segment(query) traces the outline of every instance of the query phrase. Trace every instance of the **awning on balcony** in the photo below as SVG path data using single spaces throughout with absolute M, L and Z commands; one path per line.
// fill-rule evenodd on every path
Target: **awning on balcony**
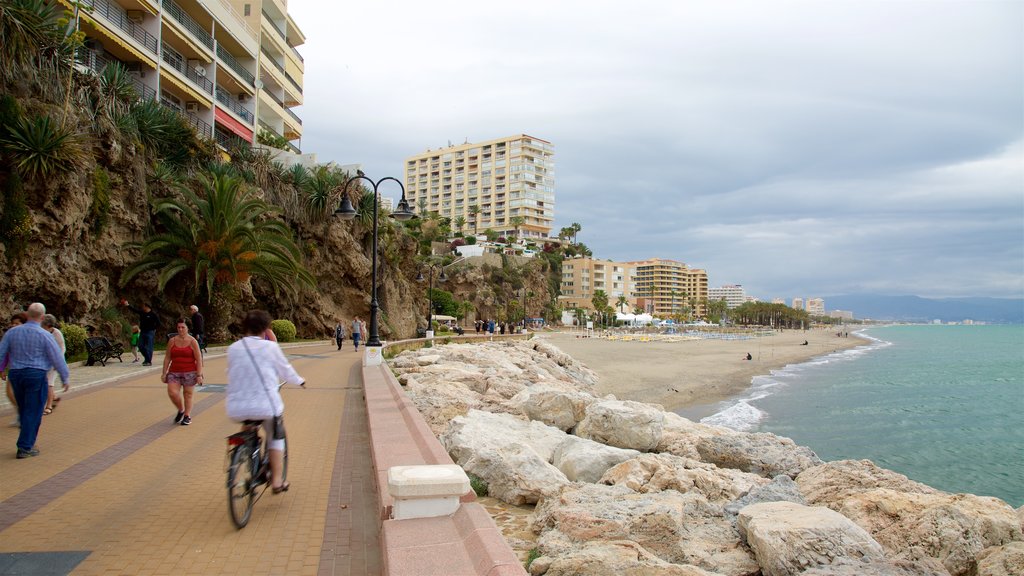
M 227 129 L 249 142 L 253 142 L 253 131 L 247 128 L 218 106 L 215 109 L 215 118 L 217 123 Z
M 112 32 L 102 23 L 90 16 L 87 11 L 80 11 L 81 18 L 91 23 L 98 32 L 124 49 L 140 60 L 153 68 L 157 67 L 154 57 L 150 56 L 136 48 L 128 42 L 122 39 L 116 34 Z
M 201 102 L 206 106 L 212 106 L 212 101 L 210 95 L 203 94 L 192 88 L 184 82 L 178 79 L 170 70 L 173 69 L 165 65 L 162 69 L 161 79 L 170 81 L 174 86 L 188 94 L 191 99 Z

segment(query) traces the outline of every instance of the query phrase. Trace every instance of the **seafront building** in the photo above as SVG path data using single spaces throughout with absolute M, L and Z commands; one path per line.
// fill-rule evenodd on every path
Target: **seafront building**
M 718 287 L 714 287 L 708 288 L 708 300 L 712 301 L 725 300 L 727 307 L 731 309 L 739 307 L 750 300 L 745 291 L 741 285 L 725 285 Z
M 796 310 L 805 310 L 804 298 L 794 298 L 792 301 L 791 307 Z
M 823 299 L 819 298 L 811 298 L 806 301 L 806 311 L 811 315 L 825 315 L 825 303 Z
M 655 316 L 666 317 L 682 314 L 690 308 L 696 316 L 703 316 L 706 312 L 705 305 L 708 298 L 708 283 L 706 270 L 692 268 L 681 262 L 658 258 L 636 261 L 618 262 L 588 258 L 572 258 L 563 261 L 560 303 L 563 309 L 581 308 L 594 310 L 592 299 L 595 291 L 602 290 L 608 297 L 608 304 L 619 311 L 619 297 L 625 297 L 628 303 L 628 312 L 638 308 Z
M 300 153 L 295 141 L 302 136 L 302 121 L 291 108 L 302 104 L 304 63 L 296 48 L 305 42 L 305 37 L 287 11 L 287 0 L 83 0 L 78 8 L 66 0 L 57 3 L 73 12 L 76 27 L 86 35 L 85 43 L 76 55 L 79 70 L 100 73 L 107 64 L 119 62 L 131 73 L 140 98 L 155 100 L 181 114 L 202 137 L 212 138 L 225 150 L 240 141 L 253 143 L 261 131 L 287 140 L 291 152 Z
M 405 159 L 405 196 L 415 210 L 434 212 L 449 219 L 466 218 L 466 229 L 478 232 L 490 229 L 500 234 L 539 239 L 549 237 L 553 225 L 555 200 L 554 147 L 549 141 L 521 134 L 477 143 L 467 143 L 432 149 Z

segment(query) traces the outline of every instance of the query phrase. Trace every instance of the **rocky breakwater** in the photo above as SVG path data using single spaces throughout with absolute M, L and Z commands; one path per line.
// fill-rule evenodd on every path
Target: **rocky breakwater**
M 442 346 L 404 353 L 389 362 L 400 382 L 457 464 L 487 483 L 490 495 L 514 505 L 535 505 L 531 522 L 538 555 L 529 568 L 531 574 L 785 576 L 794 574 L 860 576 L 1004 576 L 1024 574 L 1024 513 L 995 498 L 942 492 L 865 461 L 822 462 L 812 451 L 786 438 L 695 423 L 654 405 L 595 396 L 596 374 L 546 342 L 534 341 Z

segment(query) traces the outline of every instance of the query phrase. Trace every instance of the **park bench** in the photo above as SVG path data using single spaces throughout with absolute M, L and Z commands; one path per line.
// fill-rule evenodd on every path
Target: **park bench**
M 91 366 L 98 362 L 103 366 L 105 366 L 106 361 L 116 357 L 120 362 L 124 362 L 120 355 L 124 354 L 124 349 L 120 343 L 113 343 L 108 339 L 104 337 L 91 337 L 86 339 L 86 348 L 88 356 L 85 366 Z

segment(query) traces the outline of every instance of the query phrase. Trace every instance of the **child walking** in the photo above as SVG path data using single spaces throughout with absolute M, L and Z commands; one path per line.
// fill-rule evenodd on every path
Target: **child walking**
M 140 327 L 137 325 L 132 325 L 132 333 L 130 337 L 130 344 L 132 353 L 134 358 L 133 363 L 139 363 L 138 344 L 140 336 Z

